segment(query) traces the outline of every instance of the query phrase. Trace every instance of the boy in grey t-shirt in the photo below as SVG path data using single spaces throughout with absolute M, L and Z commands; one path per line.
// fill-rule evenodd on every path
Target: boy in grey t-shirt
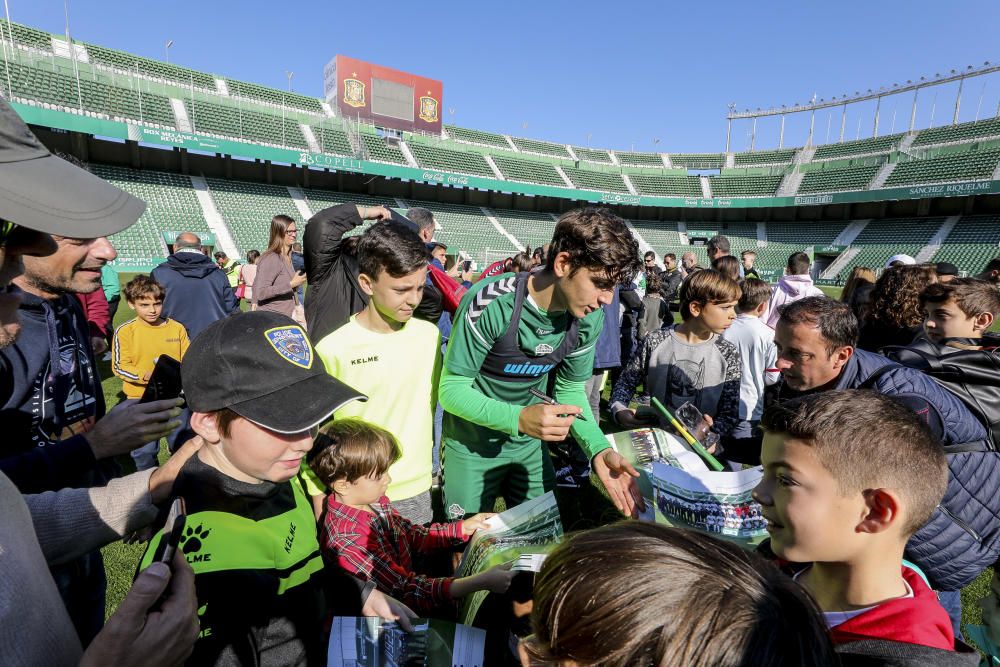
M 736 318 L 735 308 L 741 293 L 737 283 L 715 271 L 705 270 L 690 276 L 681 288 L 681 313 L 683 322 L 675 327 L 650 333 L 628 363 L 614 387 L 611 397 L 611 412 L 618 423 L 628 428 L 636 428 L 646 425 L 628 406 L 632 400 L 637 386 L 643 382 L 648 393 L 673 410 L 690 400 L 707 418 L 708 425 L 721 435 L 727 435 L 739 420 L 741 361 L 738 349 L 720 336 Z

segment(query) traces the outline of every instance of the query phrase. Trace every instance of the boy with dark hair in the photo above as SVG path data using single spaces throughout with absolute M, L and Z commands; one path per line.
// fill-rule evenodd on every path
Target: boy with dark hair
M 308 456 L 310 467 L 329 491 L 319 537 L 322 549 L 329 561 L 338 563 L 344 571 L 374 582 L 380 590 L 405 604 L 422 616 L 453 614 L 454 600 L 480 590 L 502 593 L 506 591 L 515 572 L 501 565 L 479 574 L 459 579 L 448 577 L 430 577 L 417 573 L 417 564 L 424 555 L 464 544 L 477 529 L 486 527 L 485 521 L 493 514 L 478 514 L 463 521 L 423 526 L 408 521 L 393 508 L 384 494 L 391 481 L 388 470 L 402 456 L 396 438 L 385 429 L 358 419 L 333 421 L 321 430 L 314 449 Z
M 185 499 L 187 518 L 179 549 L 194 569 L 201 631 L 188 664 L 320 665 L 325 657 L 322 633 L 325 576 L 313 511 L 301 481 L 296 478 L 304 457 L 313 445 L 312 431 L 345 403 L 365 397 L 326 374 L 302 328 L 288 317 L 266 310 L 239 314 L 213 323 L 194 340 L 182 365 L 182 380 L 192 413 L 191 426 L 205 444 L 182 468 L 173 486 L 173 494 Z M 164 548 L 162 531 L 150 544 L 139 567 L 144 568 L 158 558 Z
M 929 285 L 919 296 L 920 308 L 925 312 L 924 331 L 928 339 L 936 343 L 948 344 L 968 349 L 980 348 L 984 346 L 997 347 L 1000 343 L 996 336 L 988 336 L 987 332 L 1000 314 L 1000 291 L 986 281 L 973 278 L 957 278 L 945 283 L 940 282 Z
M 771 551 L 794 571 L 793 577 L 809 591 L 824 613 L 835 645 L 844 653 L 866 652 L 877 655 L 930 656 L 956 650 L 955 637 L 947 614 L 919 571 L 902 559 L 909 538 L 926 523 L 943 497 L 948 481 L 947 461 L 938 441 L 918 416 L 892 399 L 872 391 L 840 390 L 811 395 L 769 408 L 764 412 L 763 478 L 753 492 L 767 520 Z M 878 439 L 878 465 L 872 465 L 872 438 Z
M 789 256 L 784 274 L 772 289 L 772 293 L 768 306 L 766 318 L 766 324 L 773 329 L 780 318 L 782 309 L 789 304 L 801 299 L 814 296 L 825 296 L 819 288 L 814 286 L 809 272 L 811 263 L 808 255 L 803 252 L 795 252 Z
M 476 283 L 464 297 L 455 316 L 440 385 L 440 400 L 445 410 L 443 429 L 445 507 L 452 519 L 480 511 L 492 511 L 497 496 L 502 495 L 510 507 L 554 488 L 554 469 L 542 441 L 562 441 L 570 431 L 591 460 L 594 468 L 618 508 L 629 514 L 642 499 L 632 479 L 637 473 L 607 442 L 589 407 L 584 387 L 593 372 L 595 344 L 601 332 L 604 315 L 602 305 L 611 302 L 616 284 L 630 283 L 640 269 L 638 245 L 624 221 L 604 208 L 587 207 L 561 215 L 547 254 L 545 267 L 529 274 L 503 275 Z M 555 406 L 541 402 L 530 390 L 545 392 L 553 374 Z
M 430 490 L 432 482 L 433 420 L 441 362 L 440 333 L 435 324 L 412 317 L 423 296 L 430 256 L 424 243 L 413 230 L 400 223 L 387 222 L 373 225 L 361 237 L 357 247 L 358 283 L 369 299 L 368 305 L 345 324 L 319 341 L 315 347 L 329 374 L 365 393 L 370 398 L 367 402 L 349 404 L 338 412 L 337 417 L 357 417 L 387 429 L 401 444 L 402 457 L 389 471 L 395 480 L 386 493 L 400 514 L 417 524 L 428 523 L 432 517 Z M 314 496 L 323 494 L 323 489 L 311 489 Z
M 759 280 L 761 279 L 759 274 L 755 268 L 755 262 L 757 255 L 753 250 L 745 250 L 741 252 L 742 269 L 743 277 L 749 279 L 751 278 Z
M 181 362 L 189 344 L 188 333 L 181 323 L 161 316 L 166 289 L 151 277 L 140 275 L 128 282 L 123 291 L 127 303 L 137 316 L 121 325 L 115 331 L 112 343 L 112 372 L 122 380 L 124 393 L 127 399 L 137 399 L 142 397 L 158 358 L 163 354 Z M 159 443 L 158 439 L 130 452 L 138 470 L 146 470 L 156 466 Z
M 645 295 L 642 300 L 642 309 L 639 316 L 637 332 L 637 340 L 641 342 L 649 333 L 659 330 L 663 325 L 665 319 L 670 313 L 669 307 L 661 295 L 662 281 L 659 275 L 651 274 L 647 276 Z
M 741 362 L 738 348 L 720 335 L 736 320 L 735 308 L 740 297 L 740 288 L 736 282 L 713 270 L 702 270 L 690 276 L 682 285 L 680 297 L 681 324 L 651 333 L 632 357 L 613 388 L 610 409 L 615 420 L 626 428 L 637 428 L 646 424 L 628 407 L 641 381 L 649 394 L 674 410 L 687 402 L 693 403 L 706 417 L 706 422 L 720 435 L 728 435 L 739 419 L 739 401 Z
M 774 331 L 760 320 L 766 311 L 771 287 L 764 281 L 749 277 L 741 282 L 741 294 L 737 307 L 738 316 L 730 328 L 722 334 L 725 339 L 735 345 L 739 351 L 741 360 L 741 375 L 739 421 L 728 437 L 722 440 L 729 461 L 758 465 L 762 435 L 757 429 L 764 406 L 765 387 L 776 384 L 780 378 L 780 373 L 776 367 L 777 354 L 774 342 Z

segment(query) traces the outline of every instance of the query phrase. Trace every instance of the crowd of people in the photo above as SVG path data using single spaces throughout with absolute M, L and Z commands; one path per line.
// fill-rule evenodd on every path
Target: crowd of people
M 107 267 L 117 254 L 108 237 L 132 225 L 146 208 L 141 201 L 47 151 L 5 102 L 0 106 L 0 359 L 6 443 L 0 462 L 0 651 L 6 664 L 325 664 L 330 616 L 378 616 L 408 627 L 415 616 L 453 618 L 461 599 L 480 591 L 505 595 L 519 575 L 506 566 L 455 578 L 452 557 L 491 517 L 500 498 L 509 507 L 594 475 L 623 521 L 571 534 L 549 555 L 518 608 L 531 619 L 506 659 L 526 665 L 974 665 L 981 656 L 962 641 L 960 590 L 1000 558 L 1000 338 L 989 332 L 1000 312 L 1000 257 L 974 278 L 898 255 L 878 271 L 855 268 L 838 302 L 813 285 L 809 255 L 794 252 L 775 286 L 761 279 L 752 250 L 735 257 L 724 235 L 709 240 L 707 269 L 693 255 L 642 253 L 626 222 L 605 208 L 585 207 L 561 215 L 550 243 L 475 271 L 438 239 L 431 211 L 343 204 L 320 211 L 304 226 L 282 213 L 271 219 L 268 247 L 241 259 L 207 251 L 195 233 L 180 233 L 163 265 L 120 286 Z M 770 536 L 754 553 L 702 532 L 631 520 L 645 508 L 635 467 L 610 445 L 603 431 L 671 425 L 648 405 L 653 398 L 678 414 L 701 414 L 690 426 L 731 472 L 761 465 L 763 476 L 753 493 Z M 149 540 L 130 591 L 106 622 L 102 546 L 127 536 Z M 156 398 L 151 386 L 166 357 L 179 362 L 184 397 Z M 107 410 L 97 361 L 106 350 L 126 400 Z M 174 498 L 184 499 L 185 527 L 178 536 L 160 528 Z M 135 316 L 112 331 L 113 313 L 122 297 Z M 137 472 L 122 474 L 129 453 Z

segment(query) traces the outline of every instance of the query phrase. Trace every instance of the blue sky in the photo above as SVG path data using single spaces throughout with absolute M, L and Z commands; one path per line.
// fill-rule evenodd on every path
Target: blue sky
M 685 152 L 720 151 L 725 145 L 727 103 L 754 109 L 859 91 L 1000 59 L 995 33 L 1000 20 L 1000 3 L 993 1 L 962 2 L 828 0 L 824 2 L 543 2 L 388 2 L 275 3 L 260 0 L 156 3 L 132 0 L 68 0 L 73 37 L 162 60 L 165 40 L 172 39 L 171 62 L 284 89 L 286 69 L 295 72 L 293 87 L 299 93 L 322 96 L 322 66 L 337 53 L 443 80 L 445 121 L 469 127 L 580 145 L 609 148 Z M 8 0 L 12 20 L 61 34 L 66 30 L 62 0 Z M 963 92 L 961 120 L 995 115 L 1000 101 L 1000 77 L 993 75 L 970 81 Z M 951 121 L 956 90 L 953 84 L 921 93 L 916 125 L 928 126 L 934 104 L 934 126 Z M 894 110 L 896 131 L 908 124 L 912 94 L 887 98 L 882 105 L 880 133 L 889 133 Z M 873 104 L 848 108 L 846 138 L 871 136 Z M 816 114 L 815 143 L 838 138 L 840 110 Z M 805 144 L 809 118 L 805 114 L 786 121 L 786 145 Z M 757 149 L 777 146 L 777 119 L 758 124 Z M 733 125 L 733 150 L 749 148 L 749 123 Z

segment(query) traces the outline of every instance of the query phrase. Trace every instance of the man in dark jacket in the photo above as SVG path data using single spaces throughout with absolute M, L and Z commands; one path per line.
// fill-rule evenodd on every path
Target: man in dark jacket
M 925 418 L 948 452 L 949 484 L 944 498 L 930 519 L 909 541 L 905 555 L 928 576 L 957 629 L 961 614 L 959 591 L 1000 556 L 1000 453 L 989 450 L 986 429 L 959 399 L 927 376 L 876 354 L 856 349 L 859 325 L 849 306 L 826 297 L 808 297 L 785 306 L 776 328 L 777 366 L 782 372 L 784 382 L 780 394 L 781 400 L 816 391 L 859 388 L 872 389 L 900 401 Z M 873 462 L 877 462 L 878 433 L 872 433 Z
M 200 238 L 193 233 L 185 232 L 176 237 L 174 253 L 168 257 L 166 262 L 155 268 L 150 276 L 166 288 L 162 317 L 176 320 L 185 327 L 191 340 L 210 324 L 231 314 L 239 312 L 239 303 L 226 275 L 213 260 L 204 254 Z
M 355 237 L 344 239 L 345 234 L 363 224 L 364 220 L 390 220 L 392 215 L 388 208 L 381 206 L 366 206 L 351 204 L 342 204 L 319 211 L 308 221 L 303 239 L 308 288 L 304 305 L 310 339 L 316 343 L 348 321 L 351 315 L 361 311 L 369 301 L 356 280 L 359 272 L 354 249 Z
M 678 267 L 675 253 L 667 253 L 663 256 L 664 270 L 660 275 L 662 281 L 661 296 L 668 304 L 677 298 L 679 288 L 684 278 L 683 274 Z

